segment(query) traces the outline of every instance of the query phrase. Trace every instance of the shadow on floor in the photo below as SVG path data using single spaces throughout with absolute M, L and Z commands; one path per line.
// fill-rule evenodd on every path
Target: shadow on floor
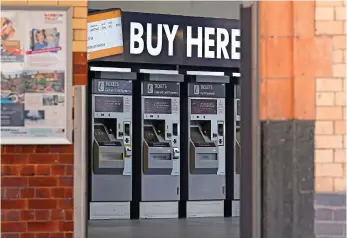
M 88 226 L 88 238 L 228 238 L 239 238 L 239 218 L 191 218 L 187 219 L 154 219 L 132 220 L 102 221 L 89 221 Z

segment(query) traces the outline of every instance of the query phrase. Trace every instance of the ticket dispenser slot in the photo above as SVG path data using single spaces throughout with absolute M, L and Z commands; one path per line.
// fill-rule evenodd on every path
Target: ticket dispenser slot
M 123 159 L 124 155 L 124 146 L 122 141 L 114 139 L 114 136 L 111 128 L 107 128 L 104 124 L 94 124 L 94 138 L 93 151 L 94 159 L 93 164 L 95 174 L 103 173 L 103 170 L 107 170 L 108 174 L 122 174 L 124 167 L 124 163 Z
M 197 124 L 193 124 L 190 128 L 190 136 L 191 140 L 190 145 L 191 143 L 190 150 L 190 170 L 192 174 L 216 174 L 218 169 L 218 150 L 217 146 L 215 142 L 211 140 L 211 136 L 210 121 L 206 122 L 194 122 Z
M 133 178 L 132 171 L 132 119 L 133 81 L 136 80 L 136 73 L 107 71 L 110 68 L 105 68 L 100 71 L 89 71 L 92 78 L 91 87 L 91 107 L 90 111 L 91 115 L 90 122 L 91 139 L 90 148 L 90 169 L 91 173 L 90 182 L 91 189 L 90 198 L 90 219 L 119 219 L 130 218 L 130 203 L 132 199 L 132 182 Z
M 144 126 L 144 163 L 143 172 L 147 174 L 171 174 L 172 168 L 172 150 L 171 141 L 164 141 L 165 125 L 163 122 L 158 120 L 157 123 L 150 124 Z

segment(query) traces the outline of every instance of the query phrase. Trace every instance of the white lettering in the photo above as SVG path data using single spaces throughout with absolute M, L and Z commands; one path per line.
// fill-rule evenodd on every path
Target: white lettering
M 139 23 L 135 22 L 131 22 L 130 25 L 130 54 L 140 54 L 143 52 L 144 48 L 144 42 L 142 38 L 142 36 L 144 32 L 143 26 Z M 138 43 L 138 47 L 135 47 L 135 43 Z M 138 33 L 136 34 L 135 32 L 137 29 Z
M 238 48 L 240 48 L 241 44 L 240 41 L 236 40 L 236 37 L 239 36 L 240 36 L 240 30 L 238 29 L 232 29 L 231 32 L 231 58 L 237 60 L 241 59 L 240 58 L 240 53 L 235 50 Z
M 118 82 L 114 82 L 110 81 L 112 82 L 109 81 L 104 82 L 106 83 L 106 86 L 114 86 L 118 87 L 119 85 L 119 83 Z
M 205 29 L 205 38 L 204 36 L 205 42 L 205 48 L 204 57 L 207 58 L 215 58 L 215 52 L 214 50 L 210 50 L 210 47 L 212 47 L 216 44 L 215 43 L 214 39 L 210 39 L 210 35 L 214 35 L 215 33 L 215 28 L 207 27 Z
M 213 86 L 211 85 L 201 85 L 200 88 L 206 90 L 213 90 Z
M 154 48 L 152 44 L 152 24 L 148 23 L 147 26 L 147 50 L 149 54 L 153 56 L 157 56 L 161 53 L 162 47 L 162 24 L 158 24 L 157 29 L 157 46 Z
M 240 29 L 232 29 L 228 30 L 223 28 L 201 27 L 196 28 L 197 33 L 196 37 L 193 37 L 193 26 L 187 26 L 186 43 L 186 57 L 190 58 L 193 57 L 211 59 L 217 58 L 218 59 L 228 59 L 239 60 L 241 56 L 240 50 L 241 46 L 241 41 L 237 38 L 241 36 Z M 156 46 L 153 37 L 153 23 L 146 23 L 146 30 L 140 23 L 134 22 L 130 22 L 130 54 L 142 54 L 146 47 L 149 55 L 153 56 L 157 56 L 162 53 L 163 43 L 168 46 L 167 56 L 174 56 L 174 42 L 176 38 L 176 34 L 178 33 L 179 25 L 175 25 L 171 26 L 167 24 L 158 24 L 156 34 Z M 193 55 L 193 47 L 196 46 L 196 54 Z M 145 29 L 146 31 L 146 37 L 145 42 L 143 38 Z M 165 37 L 166 35 L 167 43 L 163 42 Z
M 187 57 L 192 57 L 192 45 L 196 45 L 198 48 L 198 53 L 197 57 L 202 58 L 202 37 L 203 33 L 202 31 L 202 27 L 198 27 L 198 37 L 196 38 L 192 38 L 192 28 L 191 26 L 187 26 Z
M 164 30 L 168 40 L 168 56 L 173 56 L 173 46 L 175 37 L 179 26 L 178 25 L 174 25 L 171 32 L 170 33 L 170 29 L 168 25 L 166 24 L 163 25 L 164 29 Z
M 154 84 L 156 89 L 166 89 L 167 87 L 167 85 L 165 84 Z
M 229 35 L 227 30 L 223 28 L 217 28 L 217 58 L 220 59 L 221 59 L 223 52 L 223 58 L 228 59 L 229 59 L 228 51 L 227 50 L 227 46 L 229 42 Z M 222 34 L 223 36 L 224 39 L 222 39 Z

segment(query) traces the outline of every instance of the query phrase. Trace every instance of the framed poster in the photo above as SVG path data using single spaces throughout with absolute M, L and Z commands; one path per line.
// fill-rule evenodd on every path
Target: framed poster
M 1 108 L 1 144 L 72 144 L 72 31 L 71 22 L 72 16 L 70 8 L 62 7 L 54 7 L 2 6 L 1 13 L 1 94 L 0 102 Z

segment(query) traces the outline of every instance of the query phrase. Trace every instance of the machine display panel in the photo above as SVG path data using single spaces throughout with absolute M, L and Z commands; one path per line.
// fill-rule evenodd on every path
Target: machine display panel
M 123 112 L 123 97 L 114 97 L 100 96 L 96 96 L 95 99 L 95 112 Z
M 100 125 L 96 125 L 95 127 L 94 125 L 94 135 L 95 139 L 99 142 L 110 142 L 110 140 L 106 132 L 104 127 Z
M 171 103 L 171 99 L 155 98 L 145 98 L 144 101 L 144 112 L 147 114 L 171 114 L 172 112 Z
M 217 100 L 215 99 L 191 99 L 191 114 L 217 114 Z

